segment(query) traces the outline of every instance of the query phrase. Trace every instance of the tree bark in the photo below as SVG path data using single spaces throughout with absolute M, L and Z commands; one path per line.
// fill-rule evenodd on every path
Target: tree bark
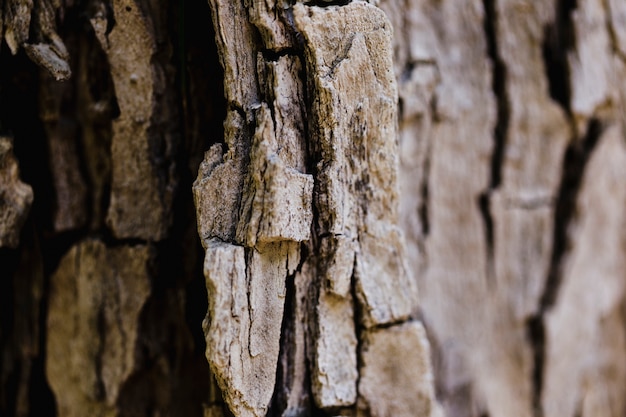
M 492 0 L 266 1 L 0 0 L 0 145 L 0 415 L 15 416 L 410 416 L 624 416 L 626 377 L 626 217 L 626 134 L 623 107 L 626 89 L 626 6 L 617 0 Z
M 624 391 L 624 246 L 623 187 L 617 183 L 624 177 L 623 81 L 625 5 L 614 1 L 520 1 L 487 0 L 480 2 L 383 1 L 381 5 L 396 28 L 395 62 L 400 94 L 401 215 L 411 261 L 420 293 L 420 307 L 432 343 L 438 396 L 448 416 L 508 415 L 525 416 L 616 416 L 625 414 Z

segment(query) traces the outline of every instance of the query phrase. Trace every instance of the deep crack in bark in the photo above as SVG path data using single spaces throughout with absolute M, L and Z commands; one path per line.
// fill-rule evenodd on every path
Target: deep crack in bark
M 568 62 L 568 52 L 573 49 L 576 43 L 574 26 L 572 20 L 572 13 L 577 7 L 577 0 L 558 0 L 556 7 L 556 14 L 555 21 L 544 28 L 543 57 L 545 65 L 545 70 L 549 85 L 549 92 L 551 97 L 562 106 L 569 116 L 571 113 L 571 103 L 570 72 Z
M 564 154 L 561 182 L 555 204 L 551 262 L 543 293 L 539 301 L 539 309 L 536 314 L 528 318 L 526 324 L 527 336 L 532 349 L 534 366 L 532 371 L 533 385 L 533 409 L 536 417 L 543 417 L 542 397 L 545 360 L 545 313 L 554 305 L 561 280 L 561 262 L 567 251 L 567 229 L 574 215 L 576 201 L 585 166 L 600 134 L 598 121 L 592 120 L 589 124 L 589 129 L 582 142 L 577 142 L 575 136 Z M 576 45 L 575 32 L 572 20 L 572 13 L 577 7 L 577 0 L 558 0 L 556 7 L 555 21 L 544 28 L 544 39 L 542 47 L 543 57 L 550 95 L 565 111 L 571 126 L 575 126 L 571 112 L 571 83 L 568 59 L 568 53 Z
M 429 208 L 429 185 L 430 163 L 431 147 L 429 142 L 424 160 L 422 183 L 420 191 L 421 195 L 420 204 L 418 208 L 419 216 L 422 229 L 423 238 L 427 237 L 430 231 Z
M 492 90 L 496 99 L 497 117 L 493 133 L 494 142 L 491 160 L 491 165 L 489 189 L 480 195 L 478 199 L 478 204 L 484 223 L 487 251 L 487 278 L 490 283 L 495 282 L 494 271 L 494 227 L 490 204 L 490 192 L 500 186 L 501 182 L 503 160 L 509 123 L 510 110 L 506 88 L 507 70 L 505 65 L 499 54 L 497 40 L 497 31 L 498 19 L 495 0 L 483 0 L 485 15 L 483 24 L 487 45 L 487 51 L 492 64 Z
M 564 156 L 563 163 L 562 178 L 554 212 L 553 247 L 550 266 L 543 293 L 539 303 L 539 312 L 527 320 L 527 332 L 533 351 L 534 362 L 533 377 L 534 382 L 533 403 L 536 417 L 543 416 L 541 401 L 544 374 L 546 340 L 545 329 L 545 315 L 556 302 L 563 274 L 562 263 L 569 250 L 570 244 L 568 236 L 568 229 L 576 214 L 576 203 L 587 164 L 604 128 L 598 119 L 590 119 L 587 132 L 581 141 L 573 141 L 567 149 Z

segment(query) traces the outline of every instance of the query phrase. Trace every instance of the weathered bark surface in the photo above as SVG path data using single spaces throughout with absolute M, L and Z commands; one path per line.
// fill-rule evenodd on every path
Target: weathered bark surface
M 449 416 L 507 415 L 528 416 L 623 415 L 623 358 L 624 300 L 622 186 L 613 181 L 623 180 L 623 82 L 624 76 L 623 35 L 625 6 L 620 2 L 584 1 L 543 1 L 529 2 L 492 0 L 457 3 L 426 1 L 382 2 L 396 29 L 395 54 L 396 75 L 400 81 L 401 214 L 420 294 L 420 308 L 433 343 L 439 398 Z
M 194 188 L 199 232 L 206 250 L 205 269 L 210 306 L 205 325 L 207 356 L 232 413 L 243 416 L 264 416 L 272 406 L 272 415 L 297 415 L 308 409 L 336 410 L 374 416 L 411 415 L 418 408 L 429 414 L 435 408 L 425 333 L 418 323 L 405 324 L 416 304 L 414 289 L 405 266 L 404 249 L 398 222 L 396 114 L 397 93 L 391 57 L 392 28 L 382 11 L 364 2 L 325 7 L 275 2 L 245 4 L 214 0 L 212 4 L 221 60 L 225 74 L 225 94 L 229 109 L 225 124 L 225 144 L 217 144 L 207 153 Z M 386 337 L 408 340 L 394 345 L 398 355 L 384 356 L 372 355 Z M 421 366 L 408 368 L 401 379 L 393 375 L 406 359 Z M 387 386 L 384 395 L 375 387 Z M 285 313 L 285 302 L 293 309 Z
M 162 2 L 147 0 L 0 0 L 0 416 L 310 416 L 622 416 L 626 414 L 626 240 L 626 131 L 623 109 L 626 92 L 626 3 L 620 0 L 397 0 L 361 1 L 225 0 Z

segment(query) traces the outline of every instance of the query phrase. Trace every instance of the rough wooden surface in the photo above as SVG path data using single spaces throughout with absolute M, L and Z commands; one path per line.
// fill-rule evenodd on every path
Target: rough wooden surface
M 371 416 L 412 415 L 411 404 L 395 409 L 398 399 L 418 397 L 419 406 L 428 412 L 436 409 L 427 349 L 415 349 L 410 342 L 397 346 L 398 354 L 383 359 L 363 351 L 366 338 L 376 335 L 401 335 L 420 324 L 407 321 L 416 305 L 416 292 L 406 265 L 402 234 L 398 227 L 397 92 L 391 57 L 392 29 L 382 10 L 360 0 L 343 6 L 288 5 L 282 2 L 255 2 L 248 4 L 214 0 L 212 4 L 218 45 L 225 74 L 225 95 L 230 108 L 225 122 L 225 144 L 214 145 L 207 153 L 194 187 L 199 233 L 206 249 L 205 270 L 210 306 L 205 325 L 208 358 L 234 415 L 250 416 L 275 415 L 295 415 L 313 406 L 328 412 L 357 409 Z M 401 356 L 421 365 L 409 368 L 402 382 L 371 370 L 390 367 L 401 368 Z M 385 385 L 398 396 L 377 396 L 376 384 Z M 363 387 L 358 382 L 366 355 L 369 372 Z M 418 338 L 406 338 L 426 346 L 423 329 Z M 280 386 L 271 404 L 277 372 Z
M 9 416 L 102 415 L 133 416 L 432 416 L 615 417 L 625 415 L 624 183 L 626 160 L 623 105 L 626 94 L 626 3 L 620 0 L 410 0 L 334 1 L 318 0 L 102 1 L 0 0 L 0 137 L 13 137 L 0 143 L 0 414 Z

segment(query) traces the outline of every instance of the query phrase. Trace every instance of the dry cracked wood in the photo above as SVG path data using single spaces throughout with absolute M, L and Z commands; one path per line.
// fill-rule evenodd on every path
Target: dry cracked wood
M 224 85 L 228 107 L 223 144 L 214 145 L 206 154 L 194 187 L 199 232 L 206 250 L 205 273 L 209 297 L 209 310 L 205 324 L 207 355 L 230 409 L 237 416 L 266 416 L 273 396 L 272 412 L 288 416 L 314 406 L 331 411 L 344 409 L 370 416 L 411 415 L 415 409 L 436 413 L 427 344 L 421 324 L 407 321 L 416 307 L 415 289 L 405 264 L 403 238 L 398 226 L 397 156 L 396 127 L 397 92 L 391 57 L 391 27 L 382 10 L 360 0 L 343 6 L 323 7 L 277 1 L 247 3 L 212 0 L 213 16 L 225 78 Z M 384 340 L 395 340 L 396 355 L 378 357 L 376 349 L 385 349 Z M 401 381 L 382 370 L 401 369 L 406 360 L 417 365 L 406 368 Z M 275 378 L 278 373 L 281 391 L 274 393 Z M 386 385 L 384 396 L 378 384 Z
M 309 239 L 312 219 L 311 197 L 313 180 L 305 171 L 302 109 L 291 104 L 301 100 L 303 92 L 298 75 L 302 65 L 297 57 L 287 55 L 270 62 L 258 57 L 252 34 L 253 27 L 248 18 L 249 11 L 241 4 L 229 2 L 212 2 L 217 39 L 225 72 L 225 95 L 230 107 L 225 124 L 225 144 L 214 145 L 207 153 L 194 186 L 194 196 L 198 217 L 198 230 L 206 249 L 205 272 L 209 294 L 209 310 L 204 326 L 207 339 L 207 356 L 231 411 L 238 416 L 261 416 L 266 414 L 273 395 L 278 361 L 287 276 L 292 275 L 299 263 L 300 242 Z M 256 75 L 257 69 L 265 75 L 260 86 Z

